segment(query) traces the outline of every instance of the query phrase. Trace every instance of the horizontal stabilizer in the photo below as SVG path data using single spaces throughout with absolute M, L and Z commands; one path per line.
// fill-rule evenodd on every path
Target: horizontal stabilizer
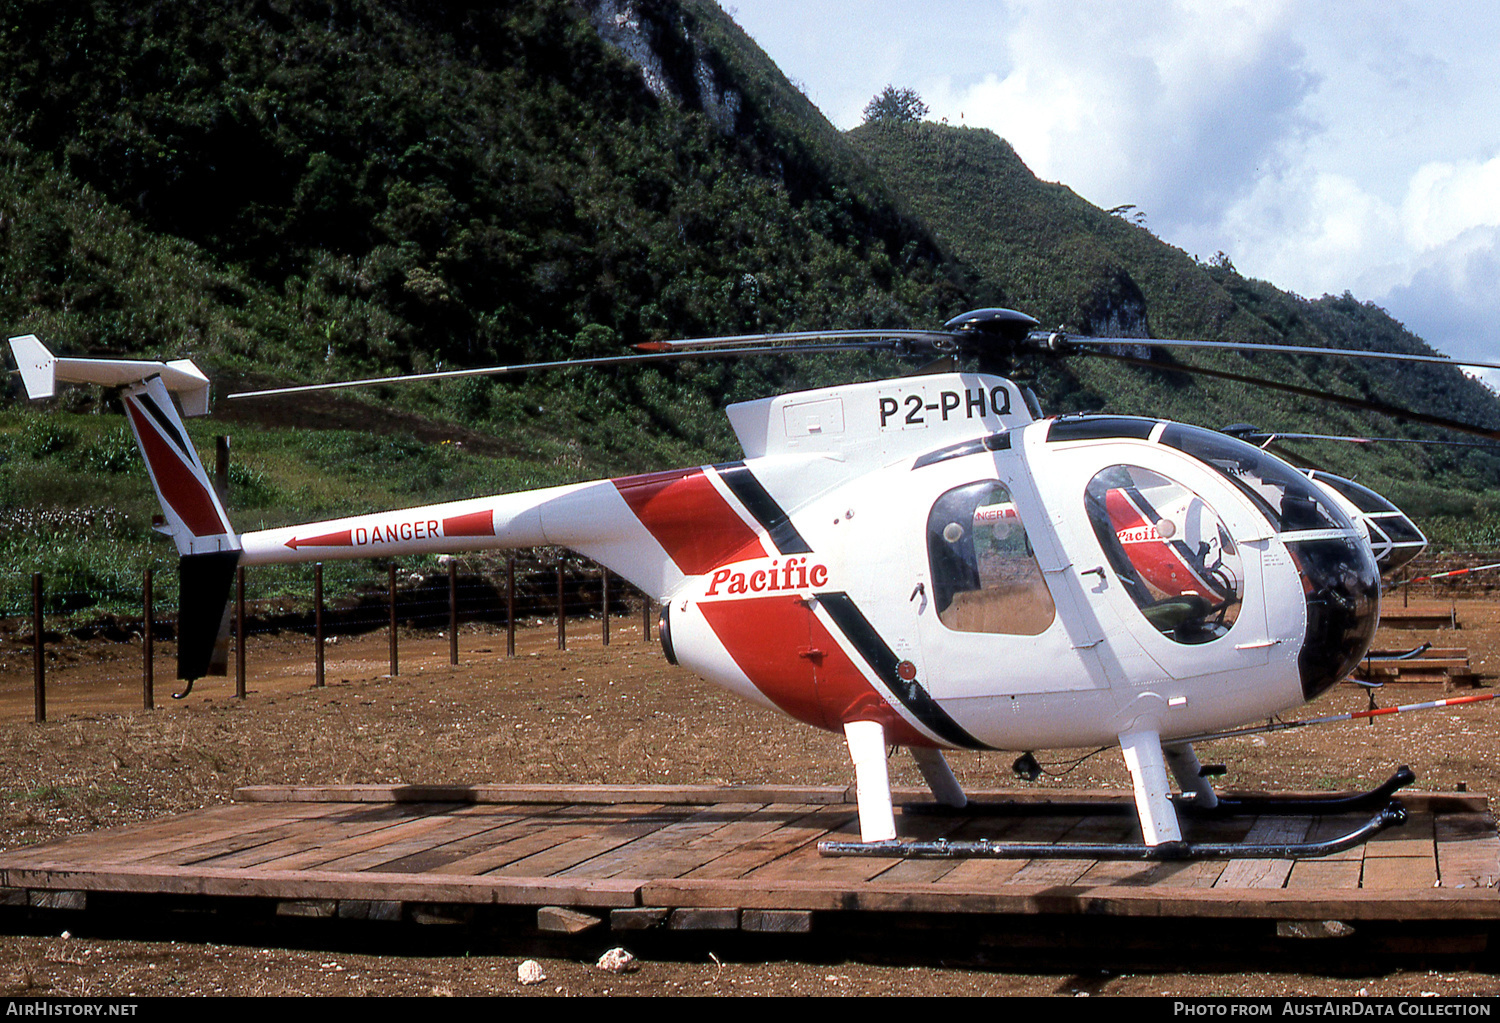
M 54 396 L 58 382 L 124 386 L 158 377 L 168 390 L 177 394 L 184 414 L 188 416 L 205 415 L 209 412 L 210 382 L 191 360 L 160 361 L 57 358 L 34 334 L 10 338 L 10 345 L 28 395 L 32 400 Z

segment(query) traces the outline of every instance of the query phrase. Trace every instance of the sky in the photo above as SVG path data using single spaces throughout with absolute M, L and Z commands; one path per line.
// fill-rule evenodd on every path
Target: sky
M 935 120 L 994 130 L 1041 179 L 1063 183 L 1102 209 L 1133 203 L 1155 235 L 1204 260 L 1224 251 L 1240 272 L 1309 298 L 1346 292 L 1382 307 L 1431 344 L 1456 358 L 1500 359 L 1500 3 L 1408 3 L 1401 0 L 1183 0 L 1176 2 L 977 0 L 720 0 L 722 5 L 837 127 L 859 125 L 865 104 L 888 84 L 917 90 Z

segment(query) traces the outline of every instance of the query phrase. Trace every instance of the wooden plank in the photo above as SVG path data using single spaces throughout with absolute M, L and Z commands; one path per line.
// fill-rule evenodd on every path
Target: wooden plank
M 1167 889 L 1210 888 L 1214 886 L 1229 862 L 1222 860 L 1200 860 L 1183 863 L 1164 863 L 1157 865 L 1163 868 L 1153 876 L 1149 883 Z
M 1436 861 L 1430 857 L 1368 857 L 1364 860 L 1361 884 L 1362 889 L 1431 889 L 1435 887 L 1437 879 Z
M 822 856 L 815 846 L 824 838 L 846 841 L 859 841 L 857 817 L 843 822 L 840 827 L 765 866 L 746 873 L 744 877 L 824 879 L 830 884 L 845 885 L 864 883 L 911 862 L 943 862 L 945 871 L 955 865 L 956 861 L 909 861 L 900 857 L 842 856 Z M 903 814 L 898 820 L 898 834 L 903 840 L 928 841 L 955 835 L 961 827 L 974 826 L 976 822 L 957 813 L 936 813 Z
M 387 831 L 392 823 L 371 821 L 341 826 L 331 831 L 323 829 L 301 833 L 246 852 L 238 857 L 225 857 L 214 861 L 216 866 L 257 866 L 267 869 L 291 870 L 317 867 L 342 856 L 378 847 L 388 839 Z M 482 808 L 482 812 L 474 814 L 475 819 L 484 822 L 485 833 L 489 835 L 514 823 L 531 819 L 541 813 L 540 805 L 510 809 L 498 805 Z M 477 808 L 459 808 L 461 814 Z M 385 864 L 384 869 L 397 869 Z
M 1280 888 L 1284 886 L 1291 872 L 1294 861 L 1290 859 L 1231 859 L 1214 883 L 1217 888 Z M 1247 843 L 1267 844 L 1301 842 L 1305 840 L 1313 824 L 1312 819 L 1303 817 L 1265 817 L 1258 818 L 1247 833 L 1245 839 Z
M 1363 862 L 1359 859 L 1342 859 L 1320 858 L 1295 861 L 1289 874 L 1285 886 L 1286 890 L 1303 892 L 1318 891 L 1331 897 L 1359 888 Z
M 1075 858 L 1038 858 L 1030 861 L 1008 877 L 1007 884 L 1072 884 L 1080 881 L 1096 867 L 1095 861 Z M 1116 844 L 1139 839 L 1139 824 L 1137 820 L 1122 816 L 1094 816 L 1082 818 L 1064 832 L 1057 841 L 1071 843 L 1105 843 Z M 1004 840 L 1019 841 L 1026 840 L 1007 836 Z
M 1434 822 L 1439 876 L 1442 888 L 1489 889 L 1500 883 L 1500 841 L 1492 817 L 1471 814 L 1438 816 Z
M 66 842 L 66 848 L 85 861 L 97 863 L 124 863 L 141 861 L 157 855 L 192 846 L 216 835 L 240 834 L 260 827 L 295 822 L 300 816 L 284 807 L 252 808 L 229 805 L 210 811 L 199 812 L 163 822 L 153 822 L 105 831 Z M 28 857 L 49 856 L 54 843 L 30 848 Z M 6 860 L 17 861 L 21 858 L 8 856 Z M 319 813 L 332 811 L 321 807 Z
M 383 872 L 420 873 L 432 872 L 472 855 L 493 849 L 513 836 L 528 829 L 544 828 L 546 824 L 539 814 L 530 811 L 543 804 L 502 812 L 498 806 L 475 816 L 474 825 L 463 829 L 461 834 L 443 833 L 440 842 L 380 864 L 373 869 Z
M 1106 860 L 1084 863 L 1087 869 L 1078 876 L 1076 884 L 1086 886 L 1097 887 L 1123 885 L 1127 886 L 1144 884 L 1152 875 L 1156 864 L 1134 860 Z
M 1371 838 L 1365 845 L 1365 859 L 1387 857 L 1419 857 L 1431 859 L 1435 856 L 1434 819 L 1430 814 L 1414 814 L 1410 815 L 1404 825 L 1383 831 Z
M 743 878 L 764 881 L 791 879 L 823 882 L 836 886 L 842 886 L 859 883 L 899 862 L 899 857 L 882 857 L 878 858 L 859 856 L 823 857 L 817 851 L 817 843 L 822 840 L 860 842 L 857 813 L 822 817 L 825 826 L 820 831 L 807 827 L 807 840 L 787 850 L 781 855 L 743 874 Z
M 565 802 L 580 805 L 651 802 L 664 804 L 705 805 L 724 802 L 796 803 L 820 805 L 854 805 L 848 788 L 825 786 L 734 786 L 487 784 L 414 786 L 404 785 L 250 786 L 235 789 L 235 799 L 244 802 L 302 802 L 387 803 L 398 802 L 511 803 Z M 1049 803 L 1096 803 L 1128 807 L 1133 805 L 1128 790 L 1066 790 L 1032 787 L 1021 789 L 978 789 L 969 793 L 972 802 L 1044 806 Z M 1426 812 L 1428 799 L 1459 800 L 1474 811 L 1487 811 L 1487 798 L 1481 794 L 1405 792 L 1401 798 L 1410 811 Z M 897 786 L 891 790 L 896 803 L 931 804 L 930 794 L 923 788 Z M 1279 794 L 1289 796 L 1327 796 L 1327 791 L 1293 791 Z M 1225 796 L 1265 794 L 1227 790 Z
M 389 807 L 389 812 L 372 813 L 369 807 L 326 804 L 308 809 L 328 811 L 280 822 L 267 822 L 258 827 L 220 834 L 204 833 L 198 840 L 140 860 L 146 862 L 185 864 L 217 858 L 246 857 L 246 862 L 256 862 L 256 850 L 271 844 L 302 838 L 314 843 L 322 843 L 352 827 L 373 830 L 389 827 L 408 819 L 416 811 L 410 808 Z M 245 865 L 231 862 L 222 865 Z M 358 824 L 349 824 L 352 817 Z
M 559 872 L 559 876 L 617 877 L 624 875 L 637 876 L 678 876 L 701 865 L 720 854 L 711 847 L 693 847 L 692 843 L 752 814 L 764 805 L 755 803 L 725 803 L 699 810 L 682 819 Z
M 1355 889 L 1332 893 L 1261 889 L 1250 895 L 1237 889 L 1004 885 L 984 890 L 955 889 L 939 884 L 906 886 L 874 885 L 847 891 L 816 883 L 787 880 L 768 882 L 752 879 L 701 881 L 680 878 L 645 882 L 640 888 L 641 905 L 674 907 L 736 905 L 741 909 L 799 909 L 819 911 L 993 914 L 1034 914 L 1103 915 L 1195 919 L 1287 919 L 1400 920 L 1405 918 L 1500 920 L 1500 896 L 1479 897 L 1435 888 L 1416 896 L 1412 891 L 1366 891 Z
M 487 872 L 485 876 L 519 876 L 548 877 L 552 875 L 680 819 L 681 811 L 674 811 L 659 804 L 633 804 L 611 807 L 591 817 L 592 826 L 584 833 L 578 834 Z
M 460 808 L 455 812 L 435 815 L 416 821 L 412 821 L 355 839 L 345 838 L 326 847 L 322 860 L 308 864 L 306 855 L 298 859 L 306 865 L 326 870 L 368 870 L 384 872 L 415 872 L 400 864 L 409 859 L 432 854 L 435 850 L 456 842 L 480 836 L 493 840 L 493 833 L 504 826 L 531 819 L 530 815 L 516 813 L 498 814 L 487 807 L 478 812 L 464 812 L 467 808 Z M 275 868 L 284 866 L 279 859 L 265 862 L 266 867 Z
M 984 837 L 1006 842 L 1055 842 L 1078 824 L 1081 818 L 1058 816 L 993 819 L 979 819 L 971 832 L 967 828 L 963 837 L 969 841 Z M 1028 865 L 1030 858 L 989 859 L 966 859 L 934 882 L 934 886 L 968 890 L 985 890 L 999 885 L 1011 883 L 1016 874 Z
M 968 829 L 974 826 L 974 821 L 960 810 L 950 814 L 945 813 L 904 815 L 898 819 L 898 833 L 901 837 L 916 840 L 934 840 L 942 838 L 958 841 L 964 840 Z M 900 860 L 871 878 L 872 882 L 886 884 L 919 884 L 932 883 L 949 873 L 962 861 L 957 859 L 913 859 Z
M 637 904 L 639 883 L 621 880 L 473 877 L 321 871 L 253 871 L 137 864 L 85 873 L 60 872 L 71 879 L 70 889 L 287 899 L 321 899 L 449 903 L 623 907 Z M 15 872 L 25 887 L 43 889 L 58 886 L 59 877 L 31 870 Z
M 830 806 L 780 819 L 775 827 L 768 829 L 757 837 L 747 838 L 736 847 L 681 876 L 698 880 L 737 879 L 774 861 L 848 823 L 857 817 L 857 812 L 852 808 Z
M 429 873 L 447 875 L 481 875 L 532 854 L 573 836 L 588 833 L 590 818 L 609 809 L 607 804 L 565 806 L 503 827 L 483 847 L 431 868 Z
M 396 828 L 409 827 L 427 818 L 439 808 L 433 804 L 409 804 L 390 807 L 376 814 L 362 807 L 352 812 L 323 815 L 315 819 L 298 820 L 268 828 L 248 829 L 220 836 L 208 837 L 203 841 L 143 859 L 139 862 L 185 865 L 196 863 L 214 863 L 219 859 L 241 854 L 244 858 L 240 864 L 226 863 L 222 865 L 245 865 L 257 862 L 262 858 L 256 851 L 275 841 L 310 834 L 333 835 L 348 822 L 371 825 L 382 833 Z
M 245 786 L 235 790 L 234 799 L 244 802 L 330 802 L 401 803 L 406 802 L 495 803 L 559 802 L 612 805 L 633 803 L 703 805 L 729 801 L 766 803 L 783 802 L 826 804 L 847 802 L 847 788 L 826 786 L 758 785 L 722 786 L 646 784 L 613 785 L 547 784 L 417 785 L 392 785 L 368 784 L 286 786 Z M 914 796 L 921 790 L 903 789 L 892 791 Z

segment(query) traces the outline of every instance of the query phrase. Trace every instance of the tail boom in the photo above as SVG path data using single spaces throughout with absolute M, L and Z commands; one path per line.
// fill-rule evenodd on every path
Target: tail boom
M 685 576 L 660 543 L 632 511 L 612 479 L 321 521 L 241 534 L 242 564 L 251 565 L 460 553 L 544 546 L 564 546 L 594 559 L 660 601 L 679 588 Z

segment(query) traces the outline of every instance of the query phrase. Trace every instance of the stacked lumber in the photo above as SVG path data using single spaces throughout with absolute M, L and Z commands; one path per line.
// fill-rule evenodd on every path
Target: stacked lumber
M 1371 649 L 1352 675 L 1358 681 L 1385 683 L 1443 683 L 1446 689 L 1477 686 L 1482 678 L 1471 666 L 1468 649 L 1463 647 L 1429 647 L 1414 656 L 1405 651 Z

